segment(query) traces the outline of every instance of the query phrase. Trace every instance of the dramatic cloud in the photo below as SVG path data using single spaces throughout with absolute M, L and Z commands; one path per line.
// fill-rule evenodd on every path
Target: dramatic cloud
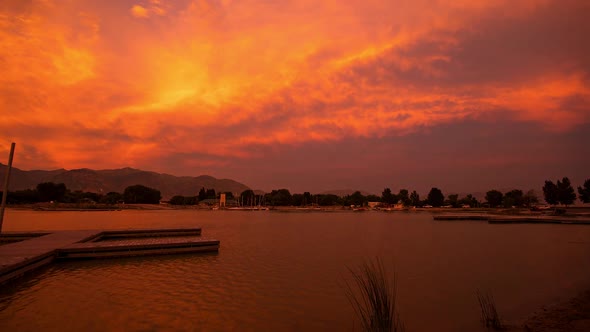
M 537 145 L 530 137 L 551 137 L 560 142 L 590 125 L 590 45 L 586 40 L 590 25 L 590 4 L 583 0 L 497 0 L 457 1 L 435 0 L 261 1 L 257 0 L 103 1 L 7 0 L 0 5 L 0 153 L 4 153 L 12 140 L 22 146 L 14 163 L 21 168 L 82 167 L 102 168 L 131 166 L 193 176 L 202 173 L 235 178 L 256 187 L 293 186 L 307 177 L 316 189 L 362 185 L 349 177 L 365 171 L 383 177 L 367 179 L 369 188 L 390 184 L 400 178 L 395 172 L 410 172 L 405 167 L 375 163 L 386 153 L 403 158 L 403 165 L 413 165 L 412 180 L 427 186 L 433 179 L 420 179 L 420 170 L 428 170 L 427 164 L 445 164 L 462 160 L 461 164 L 444 166 L 448 175 L 453 167 L 477 170 L 494 165 L 506 169 L 536 165 L 538 157 L 508 148 L 492 156 L 480 154 L 473 158 L 437 154 L 431 134 L 447 127 L 466 134 L 462 152 L 482 148 L 470 127 L 489 132 L 489 144 L 520 132 L 527 137 L 514 138 L 520 149 L 533 151 Z M 339 160 L 343 176 L 335 177 L 330 161 Z M 330 149 L 344 154 L 348 158 L 323 158 Z M 548 154 L 559 154 L 572 148 L 552 145 Z M 407 151 L 424 151 L 433 161 L 426 161 L 424 155 L 398 154 Z M 543 174 L 541 170 L 524 183 L 536 183 Z M 573 162 L 572 153 L 563 153 L 564 162 Z M 575 161 L 588 167 L 590 156 Z M 282 168 L 274 177 L 270 163 Z M 554 174 L 545 159 L 544 173 Z M 578 170 L 571 177 L 589 176 Z

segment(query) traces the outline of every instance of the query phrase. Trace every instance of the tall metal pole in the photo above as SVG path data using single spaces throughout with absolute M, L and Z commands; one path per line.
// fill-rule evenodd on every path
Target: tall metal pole
M 0 233 L 2 232 L 2 228 L 4 213 L 8 191 L 9 180 L 12 166 L 13 158 L 15 148 L 15 144 L 14 141 L 11 145 L 11 147 L 8 164 L 5 176 L 2 199 L 0 209 Z

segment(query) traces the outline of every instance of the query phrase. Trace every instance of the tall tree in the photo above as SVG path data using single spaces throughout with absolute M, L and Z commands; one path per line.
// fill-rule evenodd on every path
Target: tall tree
M 572 186 L 568 177 L 564 177 L 561 181 L 557 180 L 558 196 L 558 201 L 562 204 L 567 206 L 573 204 L 576 198 L 575 192 Z
M 474 207 L 478 206 L 478 202 L 476 198 L 471 194 L 469 194 L 459 200 L 459 204 L 462 205 L 467 205 L 470 207 Z
M 448 205 L 450 205 L 454 208 L 458 207 L 459 205 L 458 194 L 449 194 L 447 200 Z
M 420 206 L 420 197 L 418 193 L 414 190 L 410 195 L 410 201 L 412 206 Z
M 427 200 L 429 204 L 435 207 L 439 207 L 443 205 L 444 201 L 444 196 L 441 190 L 435 187 L 432 187 L 427 197 Z
M 297 206 L 303 206 L 304 204 L 304 196 L 303 194 L 295 193 L 296 194 L 292 194 L 291 201 L 290 205 Z
M 502 205 L 503 195 L 500 191 L 496 190 L 491 190 L 486 193 L 485 199 L 492 208 Z
M 240 203 L 244 206 L 256 205 L 255 204 L 255 194 L 252 189 L 247 189 L 240 194 Z
M 583 185 L 583 187 L 578 187 L 579 199 L 584 203 L 590 203 L 590 179 L 586 179 Z
M 393 195 L 390 188 L 385 188 L 382 193 L 382 202 L 388 204 L 394 204 L 395 202 L 395 195 Z
M 513 206 L 518 207 L 522 206 L 523 205 L 524 197 L 522 190 L 515 189 L 505 193 L 503 201 L 504 207 L 508 208 Z
M 400 190 L 397 196 L 398 200 L 398 202 L 401 201 L 401 203 L 405 206 L 409 206 L 411 202 L 410 198 L 409 197 L 409 193 L 407 189 L 400 189 Z
M 525 206 L 530 208 L 530 207 L 539 202 L 534 190 L 530 189 L 523 197 L 523 203 Z
M 367 198 L 359 191 L 355 191 L 354 193 L 349 196 L 348 195 L 348 200 L 351 205 L 359 206 L 363 206 L 367 202 Z
M 559 201 L 558 191 L 558 187 L 552 181 L 548 180 L 546 180 L 543 189 L 544 198 L 547 203 L 551 205 L 557 205 Z
M 207 199 L 216 199 L 217 197 L 215 189 L 207 189 L 206 192 Z
M 272 206 L 287 206 L 291 205 L 292 197 L 292 196 L 288 189 L 279 189 L 277 190 L 272 190 L 272 191 L 268 196 L 268 200 Z
M 199 192 L 198 195 L 198 200 L 201 201 L 207 199 L 207 192 L 205 188 L 203 187 L 202 187 Z
M 302 204 L 305 205 L 309 205 L 313 203 L 313 197 L 310 192 L 304 192 L 303 195 L 303 200 Z

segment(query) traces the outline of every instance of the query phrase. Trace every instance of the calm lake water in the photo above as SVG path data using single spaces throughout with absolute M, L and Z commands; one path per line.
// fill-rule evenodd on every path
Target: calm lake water
M 492 291 L 501 316 L 511 321 L 518 321 L 544 305 L 563 300 L 590 286 L 590 227 L 561 225 L 490 225 L 484 222 L 433 222 L 431 214 L 406 212 L 389 213 L 371 212 L 288 213 L 282 212 L 190 211 L 46 212 L 7 210 L 4 227 L 5 231 L 171 227 L 203 227 L 203 235 L 221 240 L 221 248 L 218 254 L 161 256 L 157 257 L 82 261 L 57 263 L 0 290 L 0 331 L 148 331 L 165 330 L 188 331 L 359 331 L 359 325 L 345 295 L 344 283 L 350 276 L 347 267 L 357 267 L 364 259 L 380 257 L 389 269 L 396 272 L 400 314 L 408 331 L 480 331 L 479 308 L 475 294 L 477 288 Z

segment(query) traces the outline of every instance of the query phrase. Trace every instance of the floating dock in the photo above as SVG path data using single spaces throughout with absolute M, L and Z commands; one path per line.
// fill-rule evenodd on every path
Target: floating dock
M 536 224 L 557 224 L 580 225 L 590 225 L 590 218 L 572 217 L 546 216 L 512 216 L 492 215 L 488 215 L 476 214 L 478 215 L 462 214 L 455 215 L 447 214 L 440 215 L 434 215 L 433 220 L 450 221 L 486 221 L 491 224 L 517 224 L 521 223 Z
M 441 215 L 437 215 L 433 216 L 433 219 L 436 220 L 480 220 L 487 221 L 491 218 L 490 217 L 489 215 L 448 215 L 445 214 Z
M 188 228 L 183 229 L 150 229 L 128 230 L 88 230 L 18 233 L 14 232 L 0 234 L 0 241 L 7 244 L 0 245 L 0 284 L 18 277 L 32 270 L 48 264 L 58 259 L 80 259 L 103 258 L 137 256 L 203 252 L 218 252 L 220 241 L 213 239 L 201 238 L 201 228 Z

